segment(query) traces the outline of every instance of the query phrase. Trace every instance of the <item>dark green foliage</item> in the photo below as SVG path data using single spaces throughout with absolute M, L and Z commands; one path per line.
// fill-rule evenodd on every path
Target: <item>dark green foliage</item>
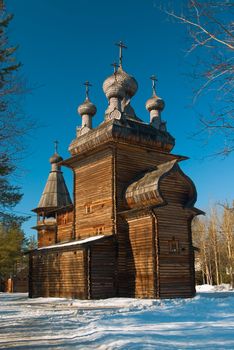
M 9 160 L 6 155 L 2 155 L 1 159 L 0 176 L 0 206 L 7 207 L 11 207 L 15 206 L 15 204 L 19 202 L 23 195 L 19 193 L 19 187 L 11 185 L 10 185 L 7 177 L 14 171 L 14 167 L 10 165 Z
M 20 192 L 20 188 L 17 186 L 11 185 L 9 181 L 9 178 L 15 169 L 10 163 L 10 161 L 6 154 L 2 154 L 0 157 L 0 222 L 8 222 L 12 220 L 16 220 L 18 218 L 10 212 L 6 212 L 6 210 L 9 210 L 15 206 L 21 200 L 22 196 Z M 20 216 L 17 220 L 21 221 L 24 219 Z
M 26 240 L 23 232 L 21 228 L 21 223 L 27 218 L 16 215 L 12 210 L 20 201 L 22 197 L 19 186 L 14 186 L 12 177 L 15 173 L 18 165 L 17 161 L 22 157 L 23 147 L 23 139 L 30 126 L 27 120 L 22 114 L 19 107 L 18 100 L 19 96 L 22 92 L 22 85 L 19 78 L 18 73 L 21 64 L 16 61 L 15 54 L 18 47 L 10 45 L 7 35 L 8 27 L 14 15 L 6 13 L 4 1 L 0 0 L 0 280 L 6 280 L 26 267 L 28 263 L 28 256 L 24 255 L 24 251 L 30 249 L 33 245 L 32 239 Z
M 20 225 L 16 222 L 15 224 L 14 221 L 11 225 L 5 226 L 2 224 L 0 224 L 0 278 L 3 279 L 9 278 L 13 276 L 16 270 L 18 264 L 22 262 L 22 254 L 25 247 L 25 239 L 23 231 L 20 229 Z

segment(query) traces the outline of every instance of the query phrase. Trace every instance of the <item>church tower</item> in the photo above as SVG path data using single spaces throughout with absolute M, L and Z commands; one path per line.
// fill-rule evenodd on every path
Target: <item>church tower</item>
M 37 225 L 33 228 L 38 231 L 38 247 L 48 246 L 66 240 L 72 239 L 73 225 L 73 206 L 61 169 L 60 163 L 63 159 L 57 152 L 57 141 L 55 141 L 55 152 L 49 160 L 51 165 L 51 169 L 43 192 L 37 207 L 33 210 L 37 215 Z M 64 232 L 63 224 L 66 226 L 65 233 Z
M 62 245 L 59 239 L 59 222 L 52 246 L 43 247 L 44 242 L 39 249 L 31 254 L 31 296 L 67 296 L 93 299 L 117 296 L 122 297 L 158 298 L 177 297 L 192 297 L 195 293 L 194 258 L 194 250 L 192 242 L 191 225 L 192 219 L 202 212 L 194 207 L 197 195 L 194 184 L 181 170 L 179 163 L 188 158 L 170 153 L 176 141 L 167 130 L 166 122 L 161 119 L 165 104 L 164 100 L 156 95 L 156 76 L 151 76 L 153 93 L 146 103 L 146 108 L 149 112 L 149 121 L 143 121 L 136 113 L 131 104 L 131 100 L 137 92 L 138 86 L 136 79 L 124 70 L 122 62 L 122 50 L 127 47 L 120 41 L 119 45 L 119 65 L 113 64 L 114 72 L 103 82 L 103 90 L 109 103 L 105 110 L 103 122 L 96 128 L 92 128 L 92 120 L 97 110 L 89 96 L 90 83 L 86 81 L 86 100 L 77 108 L 82 120 L 81 127 L 77 128 L 76 136 L 69 146 L 71 157 L 58 163 L 73 170 L 74 178 L 74 207 L 67 192 L 63 191 L 64 204 L 62 209 L 56 203 L 56 210 L 50 211 L 59 217 L 61 210 L 72 214 L 72 233 Z M 37 276 L 44 284 L 43 273 L 39 276 L 37 272 L 42 267 L 41 258 L 56 267 L 56 284 L 52 273 L 48 278 L 44 288 L 35 288 Z M 45 189 L 39 206 L 36 210 L 43 218 L 48 217 L 48 210 L 44 208 L 44 198 L 49 190 Z M 46 207 L 52 206 L 47 199 Z M 49 232 L 47 227 L 44 222 L 45 230 Z M 67 266 L 67 271 L 60 267 Z M 37 227 L 39 233 L 39 223 Z

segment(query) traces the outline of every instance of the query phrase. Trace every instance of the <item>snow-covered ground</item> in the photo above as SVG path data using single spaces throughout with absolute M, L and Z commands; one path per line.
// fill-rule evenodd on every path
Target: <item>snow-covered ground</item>
M 113 349 L 135 350 L 146 349 L 207 349 L 234 349 L 234 292 L 229 290 L 228 285 L 220 287 L 199 286 L 197 296 L 192 299 L 154 300 L 141 300 L 121 298 L 93 301 L 86 301 L 48 298 L 28 299 L 26 294 L 8 294 L 0 293 L 0 349 L 9 349 L 35 350 L 48 349 L 98 349 L 102 350 Z

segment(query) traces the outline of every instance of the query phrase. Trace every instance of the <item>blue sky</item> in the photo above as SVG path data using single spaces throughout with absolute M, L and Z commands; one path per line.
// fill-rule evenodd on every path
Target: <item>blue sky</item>
M 39 127 L 33 131 L 28 139 L 28 156 L 23 160 L 24 175 L 16 181 L 22 186 L 24 198 L 16 210 L 26 213 L 36 207 L 45 184 L 50 168 L 48 158 L 53 154 L 53 140 L 59 140 L 59 152 L 65 159 L 69 156 L 68 147 L 75 135 L 76 126 L 81 124 L 81 119 L 76 112 L 78 105 L 84 101 L 84 88 L 82 84 L 87 79 L 93 84 L 90 94 L 91 99 L 96 105 L 98 111 L 93 121 L 96 127 L 102 120 L 108 102 L 102 90 L 102 84 L 105 78 L 112 73 L 111 62 L 118 60 L 118 50 L 114 43 L 122 39 L 129 48 L 124 51 L 123 68 L 137 79 L 139 86 L 138 92 L 131 101 L 137 115 L 145 121 L 149 120 L 149 115 L 145 108 L 145 102 L 151 95 L 151 84 L 149 77 L 155 73 L 158 78 L 157 88 L 158 94 L 167 103 L 162 118 L 167 121 L 168 131 L 177 139 L 173 153 L 185 155 L 191 158 L 182 164 L 182 168 L 195 182 L 198 193 L 197 207 L 206 210 L 213 201 L 233 200 L 233 154 L 224 159 L 204 157 L 214 152 L 221 144 L 221 138 L 210 138 L 208 145 L 202 140 L 191 138 L 192 134 L 198 131 L 199 126 L 197 113 L 208 113 L 213 97 L 205 96 L 193 107 L 192 100 L 194 84 L 186 75 L 194 62 L 195 56 L 186 56 L 186 42 L 185 27 L 169 20 L 157 7 L 159 1 L 131 0 L 119 0 L 115 2 L 103 0 L 98 1 L 72 0 L 43 0 L 39 1 L 23 0 L 7 0 L 8 11 L 14 13 L 15 17 L 10 26 L 9 35 L 11 43 L 19 45 L 17 57 L 23 64 L 22 73 L 28 84 L 34 88 L 22 99 L 22 106 L 26 114 L 38 121 Z M 34 232 L 29 228 L 35 224 L 34 215 L 23 227 L 28 235 Z M 71 193 L 72 175 L 68 169 L 64 169 L 64 174 Z

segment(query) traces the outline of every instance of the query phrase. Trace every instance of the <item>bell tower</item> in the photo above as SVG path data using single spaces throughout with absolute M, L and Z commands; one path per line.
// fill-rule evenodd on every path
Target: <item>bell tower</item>
M 59 142 L 55 141 L 55 153 L 51 156 L 49 160 L 51 165 L 51 169 L 43 192 L 39 202 L 37 208 L 33 209 L 34 212 L 37 213 L 37 224 L 34 228 L 38 233 L 38 247 L 48 246 L 56 243 L 60 241 L 58 233 L 58 227 L 61 220 L 60 217 L 62 212 L 70 213 L 73 209 L 73 205 L 62 173 L 60 163 L 63 159 L 57 152 L 58 143 Z

